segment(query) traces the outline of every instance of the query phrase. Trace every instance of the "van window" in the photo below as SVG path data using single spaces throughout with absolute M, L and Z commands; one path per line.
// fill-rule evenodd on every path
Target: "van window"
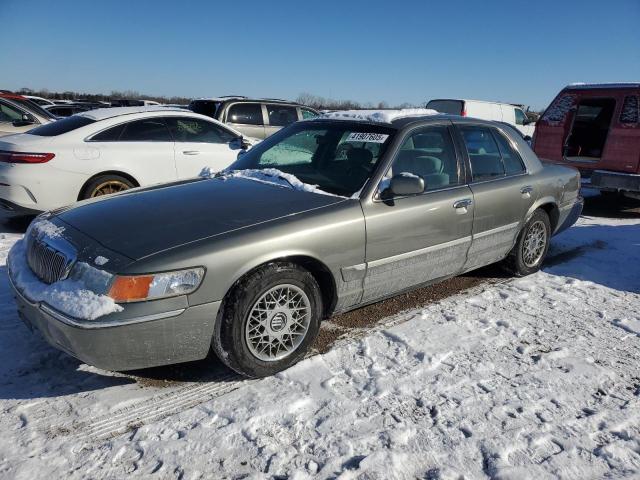
M 262 108 L 260 104 L 254 103 L 239 103 L 231 106 L 228 111 L 227 116 L 227 122 L 239 124 L 256 125 L 262 126 L 263 124 Z
M 621 124 L 628 125 L 634 125 L 639 123 L 640 111 L 640 97 L 637 95 L 631 95 L 625 97 L 619 120 Z
M 564 122 L 567 114 L 574 108 L 577 96 L 573 94 L 563 94 L 556 98 L 553 102 L 547 109 L 540 120 L 553 124 L 558 124 Z
M 515 123 L 518 125 L 524 125 L 526 118 L 526 116 L 522 110 L 518 108 L 515 108 Z
M 505 170 L 499 150 L 496 141 L 489 128 L 477 126 L 459 126 L 460 130 L 466 146 L 470 161 L 473 181 L 480 181 L 493 179 L 497 177 L 501 177 L 505 175 Z
M 303 108 L 301 108 L 302 116 L 303 119 L 315 118 L 319 115 L 315 112 L 311 110 Z
M 464 102 L 460 100 L 432 100 L 427 104 L 426 108 L 435 110 L 441 113 L 449 114 L 454 115 L 461 115 L 463 111 L 464 107 Z

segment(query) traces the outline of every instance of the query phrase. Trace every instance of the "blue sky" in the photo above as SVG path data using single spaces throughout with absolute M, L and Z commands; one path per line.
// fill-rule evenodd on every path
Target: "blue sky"
M 0 0 L 0 66 L 0 88 L 17 89 L 22 87 L 105 93 L 115 90 L 133 90 L 152 95 L 206 96 L 232 94 L 296 99 L 301 92 L 362 102 L 419 103 L 435 97 L 460 97 L 525 103 L 537 108 L 545 107 L 561 87 L 572 82 L 640 81 L 640 0 L 531 0 L 526 2 L 482 0 L 414 1 L 247 1 L 243 2 L 120 0 L 67 1 Z

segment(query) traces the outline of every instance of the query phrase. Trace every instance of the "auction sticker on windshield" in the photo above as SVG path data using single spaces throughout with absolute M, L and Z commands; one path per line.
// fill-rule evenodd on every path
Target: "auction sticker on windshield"
M 388 134 L 371 133 L 357 132 L 353 132 L 347 137 L 346 142 L 361 142 L 380 143 L 384 143 L 389 136 Z

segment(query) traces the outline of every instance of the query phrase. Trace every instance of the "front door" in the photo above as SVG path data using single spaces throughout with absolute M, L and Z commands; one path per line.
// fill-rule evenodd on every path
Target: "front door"
M 296 106 L 291 106 L 279 104 L 267 104 L 265 105 L 267 112 L 267 125 L 265 125 L 265 136 L 268 137 L 282 128 L 298 120 L 298 114 Z
M 179 179 L 195 177 L 201 174 L 206 167 L 215 172 L 222 170 L 236 160 L 241 145 L 237 140 L 237 136 L 227 129 L 213 122 L 202 119 L 187 117 L 168 117 L 166 120 L 175 141 L 175 158 L 177 175 Z
M 507 136 L 495 128 L 482 125 L 458 124 L 458 128 L 468 155 L 471 174 L 470 186 L 475 204 L 473 228 L 473 240 L 464 270 L 469 270 L 502 260 L 512 248 L 528 211 L 537 197 L 534 184 L 521 158 Z
M 462 270 L 471 241 L 474 205 L 471 190 L 464 182 L 464 169 L 460 154 L 456 151 L 452 138 L 451 123 L 418 128 L 408 133 L 381 185 L 374 200 L 363 205 L 366 224 L 367 244 L 363 302 L 372 301 L 436 279 L 456 274 Z M 403 173 L 418 175 L 425 181 L 425 191 L 421 194 L 406 196 L 394 196 L 387 185 L 393 176 Z

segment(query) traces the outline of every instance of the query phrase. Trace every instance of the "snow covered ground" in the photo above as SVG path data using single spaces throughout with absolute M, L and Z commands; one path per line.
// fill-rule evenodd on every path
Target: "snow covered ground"
M 620 220 L 585 217 L 572 229 L 553 239 L 549 265 L 537 275 L 476 288 L 421 308 L 398 313 L 360 339 L 344 340 L 327 354 L 314 356 L 274 378 L 244 382 L 212 360 L 185 367 L 187 381 L 164 381 L 174 370 L 162 369 L 130 375 L 114 374 L 94 369 L 52 349 L 22 325 L 15 314 L 4 267 L 6 252 L 21 234 L 0 233 L 0 455 L 0 479 L 57 478 L 298 478 L 382 479 L 397 478 L 457 479 L 462 478 L 640 478 L 640 218 Z

